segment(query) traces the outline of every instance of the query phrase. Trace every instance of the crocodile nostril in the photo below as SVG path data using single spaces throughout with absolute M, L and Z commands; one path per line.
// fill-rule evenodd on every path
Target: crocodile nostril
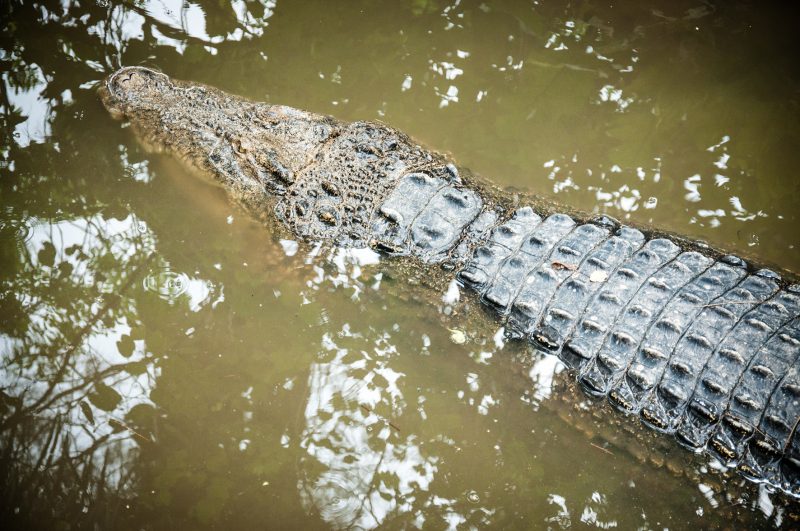
M 146 105 L 162 100 L 165 92 L 172 85 L 169 79 L 165 74 L 143 67 L 136 66 L 134 67 L 123 67 L 106 78 L 105 82 L 101 86 L 99 92 L 102 101 L 111 114 L 118 118 L 122 118 L 133 104 L 140 106 Z
M 107 89 L 116 96 L 122 98 L 130 94 L 135 93 L 141 95 L 145 92 L 151 90 L 157 90 L 167 76 L 143 67 L 125 67 L 110 76 L 107 82 Z

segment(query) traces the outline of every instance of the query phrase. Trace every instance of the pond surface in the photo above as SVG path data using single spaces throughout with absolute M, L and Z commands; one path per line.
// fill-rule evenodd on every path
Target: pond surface
M 800 189 L 800 63 L 796 59 L 796 12 L 745 2 L 490 2 L 418 0 L 325 2 L 272 0 L 222 1 L 9 1 L 0 5 L 2 78 L 0 168 L 0 517 L 13 528 L 175 529 L 324 528 L 716 528 L 789 526 L 798 509 L 767 489 L 751 486 L 605 410 L 575 390 L 559 362 L 503 340 L 502 327 L 455 286 L 428 286 L 425 271 L 412 271 L 367 251 L 328 249 L 258 225 L 230 204 L 222 191 L 202 182 L 169 159 L 145 152 L 126 129 L 109 118 L 95 94 L 98 81 L 121 65 L 142 64 L 259 100 L 286 104 L 349 119 L 386 121 L 501 186 L 536 193 L 571 206 L 682 233 L 789 270 L 800 271 L 797 200 Z

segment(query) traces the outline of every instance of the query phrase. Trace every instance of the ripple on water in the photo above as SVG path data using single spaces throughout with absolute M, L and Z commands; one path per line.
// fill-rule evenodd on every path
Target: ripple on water
M 467 500 L 473 504 L 477 504 L 481 502 L 479 494 L 475 491 L 473 490 L 469 490 L 471 491 L 467 491 L 466 496 Z
M 361 501 L 358 496 L 359 488 L 359 482 L 356 473 L 330 471 L 318 480 L 314 488 L 313 496 L 315 504 L 322 518 L 328 522 L 341 524 L 350 522 L 357 513 L 361 505 Z
M 32 235 L 32 231 L 28 222 L 23 219 L 17 219 L 10 216 L 3 216 L 0 220 L 0 240 L 5 241 L 13 240 L 19 243 L 23 243 L 30 239 Z
M 189 279 L 186 274 L 173 271 L 168 267 L 164 267 L 150 272 L 143 280 L 143 287 L 148 291 L 156 294 L 161 298 L 169 302 L 173 302 L 186 292 L 189 286 Z

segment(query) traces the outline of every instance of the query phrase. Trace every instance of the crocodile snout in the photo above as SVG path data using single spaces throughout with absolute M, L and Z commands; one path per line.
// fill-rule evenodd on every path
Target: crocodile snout
M 134 66 L 136 67 L 123 67 L 106 78 L 99 90 L 102 101 L 111 114 L 118 118 L 124 116 L 130 105 L 135 104 L 144 104 L 157 101 L 159 96 L 171 84 L 167 75 L 144 67 Z

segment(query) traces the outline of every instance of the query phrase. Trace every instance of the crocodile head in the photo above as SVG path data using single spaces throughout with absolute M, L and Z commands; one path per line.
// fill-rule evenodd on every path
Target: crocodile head
M 365 245 L 371 237 L 373 215 L 403 176 L 423 171 L 449 179 L 456 174 L 447 168 L 444 158 L 420 147 L 405 135 L 383 124 L 372 122 L 341 122 L 329 117 L 284 106 L 253 102 L 198 83 L 175 80 L 161 73 L 143 67 L 125 67 L 109 76 L 100 89 L 100 97 L 111 115 L 127 121 L 146 147 L 171 154 L 224 186 L 232 196 L 258 217 L 267 217 L 270 210 L 299 236 L 336 240 L 351 245 Z
M 296 174 L 310 163 L 321 146 L 330 138 L 338 134 L 336 122 L 331 118 L 284 106 L 253 102 L 201 84 L 174 80 L 164 74 L 142 67 L 125 67 L 107 77 L 99 89 L 101 100 L 112 116 L 128 121 L 141 142 L 150 149 L 169 153 L 232 189 L 249 194 L 280 193 L 293 182 Z

